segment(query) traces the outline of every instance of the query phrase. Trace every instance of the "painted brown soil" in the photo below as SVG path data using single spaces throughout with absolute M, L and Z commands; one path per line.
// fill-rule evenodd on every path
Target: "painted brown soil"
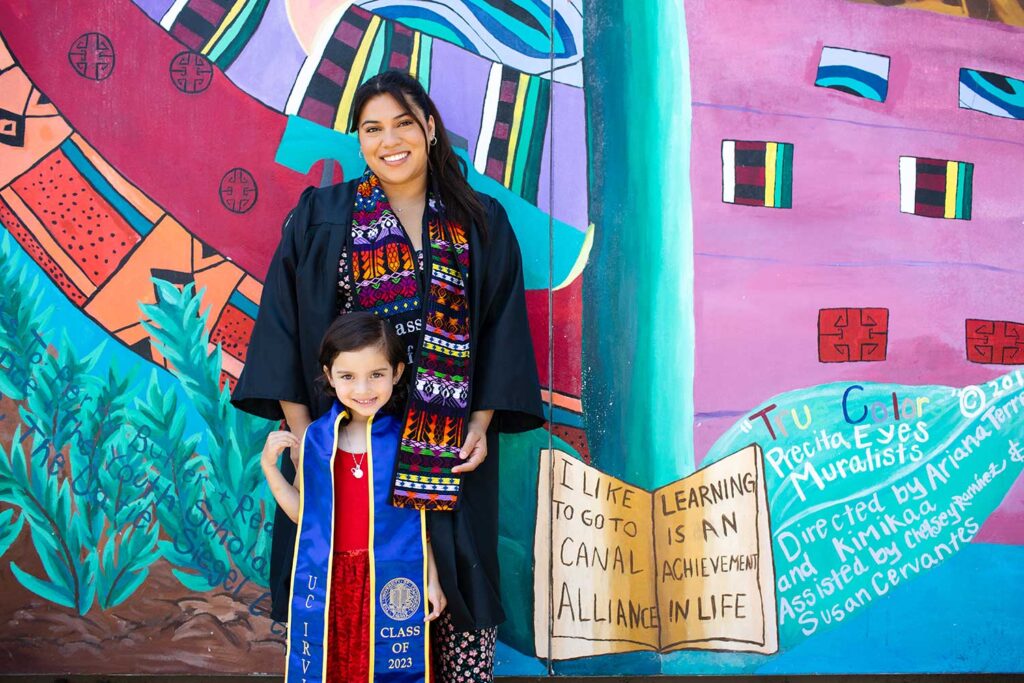
M 259 613 L 269 608 L 269 598 L 260 599 L 264 591 L 249 582 L 236 591 L 218 590 L 196 595 L 180 584 L 171 573 L 172 566 L 163 558 L 152 564 L 148 578 L 132 596 L 116 607 L 103 612 L 96 604 L 85 616 L 40 598 L 23 587 L 10 571 L 10 562 L 38 577 L 45 577 L 27 526 L 0 561 L 0 674 L 224 674 L 283 673 L 285 648 L 282 627 Z M 0 399 L 0 442 L 9 445 L 16 419 L 13 402 L 6 398 Z M 0 511 L 10 507 L 0 502 Z
M 224 590 L 198 594 L 191 593 L 173 577 L 169 563 L 162 559 L 152 565 L 150 575 L 142 586 L 122 604 L 104 612 L 96 605 L 86 616 L 44 600 L 24 589 L 8 569 L 11 561 L 32 574 L 43 575 L 26 529 L 0 561 L 0 625 L 0 672 L 26 674 L 118 674 L 122 673 L 217 674 L 282 673 L 284 661 L 283 629 L 264 616 L 253 616 L 249 607 L 264 591 L 247 584 L 236 595 Z M 266 609 L 270 601 L 264 600 L 260 606 Z

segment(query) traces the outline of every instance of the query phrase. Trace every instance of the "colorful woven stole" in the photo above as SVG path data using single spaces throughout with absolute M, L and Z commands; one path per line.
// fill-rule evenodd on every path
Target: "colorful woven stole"
M 398 443 L 398 418 L 380 413 L 367 424 L 367 460 L 371 503 L 369 528 L 371 617 L 369 627 L 372 642 L 370 657 L 370 683 L 424 683 L 429 680 L 429 638 L 425 618 L 426 578 L 426 535 L 425 512 L 390 506 L 390 493 Z M 302 483 L 296 547 L 293 564 L 285 679 L 286 683 L 322 683 L 327 680 L 328 621 L 334 532 L 334 455 L 337 451 L 337 429 L 346 413 L 336 401 L 332 410 L 311 424 L 304 435 L 298 470 Z
M 411 323 L 423 332 L 416 359 L 393 486 L 392 501 L 395 506 L 427 510 L 454 510 L 458 503 L 461 477 L 450 470 L 462 461 L 457 456 L 464 442 L 469 414 L 471 351 L 468 293 L 469 247 L 465 230 L 459 225 L 442 219 L 443 208 L 437 199 L 429 195 L 426 208 L 427 226 L 426 267 L 429 271 L 427 291 L 422 293 L 411 245 L 391 208 L 376 176 L 368 169 L 359 182 L 353 215 L 351 253 L 356 307 L 385 317 L 400 330 Z

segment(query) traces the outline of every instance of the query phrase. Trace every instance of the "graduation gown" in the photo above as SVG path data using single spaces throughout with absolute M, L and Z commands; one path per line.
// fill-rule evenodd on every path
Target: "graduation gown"
M 503 207 L 490 196 L 478 194 L 487 215 L 486 238 L 475 224 L 469 228 L 470 258 L 469 296 L 471 335 L 473 341 L 471 410 L 495 410 L 487 436 L 488 456 L 476 471 L 463 475 L 461 500 L 457 511 L 430 513 L 427 520 L 439 576 L 455 626 L 462 630 L 486 628 L 502 623 L 497 552 L 498 530 L 498 432 L 520 432 L 540 427 L 544 422 L 537 372 L 527 318 L 520 249 Z M 329 409 L 334 400 L 319 393 L 313 382 L 321 372 L 317 362 L 321 337 L 338 314 L 337 289 L 339 257 L 351 238 L 352 213 L 357 179 L 342 184 L 305 190 L 286 223 L 265 280 L 259 314 L 249 344 L 245 366 L 232 395 L 232 403 L 241 410 L 273 420 L 284 419 L 278 401 L 306 404 L 314 420 Z M 271 618 L 285 622 L 296 525 L 280 510 L 276 510 L 270 566 Z M 282 457 L 282 471 L 289 482 L 295 477 L 291 459 Z

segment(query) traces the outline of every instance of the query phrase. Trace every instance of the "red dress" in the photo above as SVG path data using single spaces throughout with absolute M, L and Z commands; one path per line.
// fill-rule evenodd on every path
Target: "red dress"
M 335 520 L 330 612 L 328 631 L 327 683 L 349 683 L 367 681 L 369 676 L 370 626 L 369 515 L 369 473 L 364 454 L 353 454 L 337 449 L 334 466 L 335 490 Z M 363 478 L 357 478 L 351 473 L 356 463 L 361 463 Z M 435 681 L 431 670 L 430 682 Z
M 368 545 L 369 533 L 369 490 L 366 454 L 352 454 L 339 449 L 336 454 L 334 467 L 335 487 L 335 520 L 330 613 L 328 632 L 327 683 L 348 683 L 367 680 L 369 675 L 370 627 L 370 583 Z M 356 478 L 351 471 L 357 462 L 362 464 L 363 478 Z

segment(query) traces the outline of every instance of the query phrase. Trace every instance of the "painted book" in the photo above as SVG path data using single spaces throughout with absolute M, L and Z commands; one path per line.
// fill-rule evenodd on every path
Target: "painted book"
M 719 650 L 768 654 L 778 651 L 778 627 L 770 524 L 761 448 L 752 444 L 675 482 L 650 492 L 603 472 L 560 450 L 541 451 L 534 553 L 535 567 L 535 644 L 537 656 L 561 660 L 643 650 L 665 653 L 684 649 Z

